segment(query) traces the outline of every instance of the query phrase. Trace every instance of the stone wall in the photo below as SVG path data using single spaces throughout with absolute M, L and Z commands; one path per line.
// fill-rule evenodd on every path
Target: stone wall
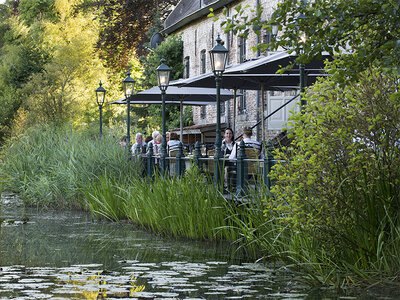
M 224 41 L 226 46 L 229 50 L 229 55 L 228 64 L 236 64 L 240 63 L 240 37 L 236 36 L 231 33 L 225 34 L 220 25 L 225 18 L 221 9 L 213 12 L 220 18 L 215 23 L 212 17 L 203 16 L 198 18 L 194 21 L 178 30 L 175 34 L 181 34 L 184 45 L 184 60 L 189 59 L 189 77 L 197 76 L 201 74 L 201 55 L 202 51 L 206 51 L 206 72 L 212 71 L 208 51 L 214 47 L 216 43 L 215 40 L 219 34 Z M 228 123 L 229 127 L 234 128 L 236 136 L 242 133 L 243 126 L 253 126 L 262 117 L 261 106 L 261 96 L 259 92 L 255 91 L 244 91 L 246 98 L 246 109 L 239 113 L 239 98 L 237 98 L 236 109 L 237 114 L 234 127 L 233 122 L 234 102 L 232 99 L 225 104 L 225 116 L 221 116 L 221 121 Z M 244 8 L 247 4 L 251 8 L 255 8 L 258 2 L 264 7 L 263 18 L 269 19 L 279 0 L 244 0 L 233 2 L 227 6 L 230 16 L 235 12 L 234 8 L 240 3 Z M 200 124 L 215 123 L 216 119 L 216 106 L 210 105 L 206 107 L 206 115 L 204 119 L 202 116 L 202 107 L 193 107 L 193 117 L 195 124 Z M 246 61 L 261 55 L 250 48 L 256 46 L 258 42 L 262 41 L 262 37 L 258 39 L 255 33 L 251 32 L 246 42 Z M 272 130 L 266 125 L 265 130 L 267 138 L 277 134 L 280 130 Z M 261 139 L 261 125 L 258 129 L 254 129 L 253 134 L 257 139 Z M 262 53 L 262 55 L 268 55 L 268 53 Z

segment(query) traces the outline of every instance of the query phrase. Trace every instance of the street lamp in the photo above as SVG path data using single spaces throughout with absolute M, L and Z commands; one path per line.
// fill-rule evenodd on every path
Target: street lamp
M 222 140 L 221 139 L 221 135 L 220 100 L 220 90 L 222 75 L 225 69 L 228 54 L 228 50 L 223 46 L 222 40 L 218 34 L 217 40 L 216 38 L 217 45 L 215 45 L 213 49 L 209 51 L 210 54 L 211 66 L 215 76 L 216 86 L 216 103 L 217 109 L 216 116 L 217 114 L 216 127 L 216 133 L 215 148 L 216 150 L 214 158 L 214 174 L 215 184 L 219 185 L 221 178 L 221 170 L 219 166 L 219 160 L 222 156 L 221 147 Z
M 168 66 L 164 64 L 166 59 L 161 59 L 161 64 L 156 70 L 157 77 L 158 81 L 158 85 L 161 91 L 162 103 L 162 138 L 163 136 L 161 147 L 161 166 L 162 174 L 165 175 L 166 173 L 166 158 L 167 154 L 166 150 L 167 146 L 166 137 L 166 128 L 165 97 L 166 91 L 168 87 L 169 83 L 169 79 L 171 70 Z
M 99 137 L 100 141 L 102 137 L 102 107 L 104 103 L 105 99 L 105 95 L 106 91 L 102 86 L 101 80 L 99 83 L 99 87 L 95 90 L 96 95 L 96 99 L 99 109 Z
M 130 77 L 131 74 L 129 70 L 127 73 L 127 77 L 123 80 L 123 85 L 124 93 L 127 103 L 127 141 L 126 148 L 129 154 L 130 148 L 130 101 L 134 91 L 135 81 L 134 79 Z

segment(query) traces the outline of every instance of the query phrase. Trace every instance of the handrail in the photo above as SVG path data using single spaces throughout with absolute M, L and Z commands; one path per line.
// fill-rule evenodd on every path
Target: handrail
M 291 99 L 286 102 L 275 110 L 265 117 L 264 116 L 264 120 L 268 119 L 270 117 L 283 108 L 294 100 L 301 95 L 299 94 L 298 94 Z M 256 123 L 256 124 L 251 127 L 251 129 L 253 129 L 259 125 L 262 121 L 263 120 L 261 120 Z M 235 141 L 242 137 L 244 135 L 242 134 L 235 138 Z

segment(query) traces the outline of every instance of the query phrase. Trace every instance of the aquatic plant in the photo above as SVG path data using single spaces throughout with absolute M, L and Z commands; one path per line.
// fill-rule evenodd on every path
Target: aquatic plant
M 5 180 L 5 189 L 17 192 L 29 204 L 44 207 L 48 206 L 59 207 L 83 207 L 80 194 L 82 186 L 89 185 L 92 181 L 96 181 L 105 172 L 117 178 L 136 176 L 138 169 L 134 163 L 128 163 L 126 153 L 118 144 L 119 133 L 110 129 L 105 131 L 100 142 L 96 133 L 94 135 L 90 129 L 84 128 L 77 130 L 67 126 L 59 127 L 48 125 L 30 128 L 25 134 L 13 138 L 4 146 L 0 171 Z
M 113 220 L 119 220 L 123 216 L 134 222 L 152 230 L 170 236 L 206 240 L 237 240 L 237 234 L 228 217 L 228 203 L 221 193 L 217 191 L 213 185 L 209 185 L 204 175 L 199 173 L 197 169 L 193 168 L 182 178 L 162 178 L 157 175 L 151 183 L 148 178 L 131 177 L 129 181 L 123 182 L 115 180 L 109 176 L 105 176 L 85 189 L 85 194 L 88 205 L 93 213 L 99 216 L 103 216 Z

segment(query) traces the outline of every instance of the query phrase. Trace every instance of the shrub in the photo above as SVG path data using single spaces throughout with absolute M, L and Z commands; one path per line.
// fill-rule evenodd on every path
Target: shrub
M 281 161 L 274 167 L 272 176 L 275 181 L 274 191 L 275 200 L 266 199 L 267 208 L 265 212 L 268 217 L 276 213 L 283 217 L 283 222 L 301 235 L 315 240 L 321 253 L 329 259 L 341 264 L 344 269 L 381 270 L 393 276 L 400 268 L 399 260 L 394 256 L 398 254 L 399 231 L 400 182 L 400 133 L 399 129 L 400 97 L 398 86 L 399 78 L 391 74 L 386 74 L 379 70 L 369 70 L 362 75 L 360 80 L 343 88 L 336 83 L 335 78 L 329 78 L 314 85 L 304 98 L 309 102 L 304 113 L 295 114 L 291 119 L 291 134 L 294 139 L 292 145 L 276 151 L 276 158 Z

